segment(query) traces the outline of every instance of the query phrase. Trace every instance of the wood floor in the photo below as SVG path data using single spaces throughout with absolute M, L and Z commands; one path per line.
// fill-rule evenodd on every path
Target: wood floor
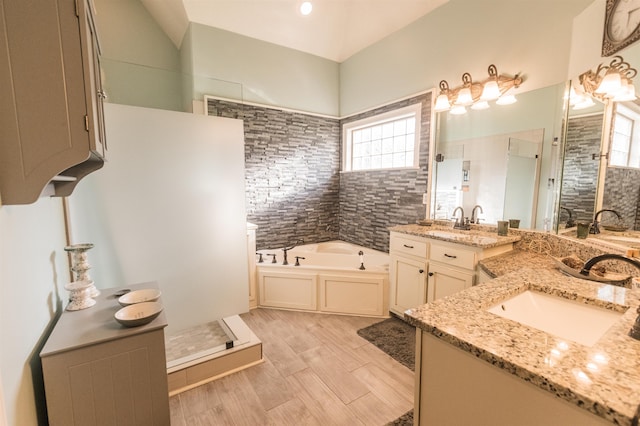
M 414 373 L 356 334 L 357 330 L 379 321 L 379 319 L 263 309 L 259 308 L 240 316 L 263 342 L 264 363 L 225 377 L 170 398 L 172 426 L 245 425 L 249 426 L 266 425 L 364 425 L 369 426 L 384 425 L 413 408 Z

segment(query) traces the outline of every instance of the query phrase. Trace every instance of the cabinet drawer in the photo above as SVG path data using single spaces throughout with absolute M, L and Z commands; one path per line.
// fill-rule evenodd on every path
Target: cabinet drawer
M 430 253 L 430 260 L 453 266 L 459 267 L 471 270 L 475 270 L 476 259 L 476 255 L 475 251 L 465 250 L 457 247 L 453 247 L 448 245 L 432 243 Z
M 390 252 L 394 252 L 396 254 L 405 254 L 426 258 L 428 254 L 428 243 L 424 240 L 413 239 L 402 236 L 392 235 L 390 241 Z

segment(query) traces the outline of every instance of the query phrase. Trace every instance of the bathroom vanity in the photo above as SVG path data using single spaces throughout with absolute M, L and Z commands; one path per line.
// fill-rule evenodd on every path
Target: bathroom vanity
M 406 320 L 417 327 L 415 425 L 441 424 L 596 425 L 611 424 L 632 425 L 640 407 L 640 370 L 637 363 L 640 358 L 640 342 L 627 335 L 637 315 L 636 310 L 640 304 L 640 290 L 617 287 L 568 277 L 553 269 L 521 269 L 449 297 L 409 310 L 405 316 Z M 568 328 L 567 335 L 550 331 L 543 325 L 532 325 L 524 320 L 511 320 L 488 311 L 495 306 L 500 310 L 510 310 L 507 300 L 528 290 L 551 297 L 563 306 L 558 312 L 562 319 L 551 322 L 566 323 L 571 321 L 573 304 L 619 315 L 610 327 L 596 331 L 588 324 L 577 324 Z M 588 336 L 590 343 L 575 343 L 578 333 Z
M 164 312 L 148 324 L 128 329 L 116 322 L 114 315 L 121 307 L 113 294 L 119 289 L 106 289 L 97 297 L 95 306 L 84 310 L 63 312 L 40 354 L 43 372 L 49 424 L 65 426 L 75 425 L 82 426 L 105 424 L 170 425 L 164 333 L 167 322 Z M 144 283 L 125 287 L 132 290 L 157 287 L 157 283 Z
M 511 251 L 514 243 L 521 238 L 515 235 L 499 236 L 495 233 L 480 231 L 460 231 L 441 226 L 401 225 L 390 228 L 390 311 L 402 316 L 407 309 L 459 292 L 477 283 L 477 265 L 480 260 Z

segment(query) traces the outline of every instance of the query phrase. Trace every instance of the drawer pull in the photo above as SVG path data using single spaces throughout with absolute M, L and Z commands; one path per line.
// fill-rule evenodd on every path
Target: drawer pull
M 433 272 L 429 272 L 431 273 L 427 273 L 429 274 L 427 275 L 431 277 L 435 275 L 434 274 Z
M 456 259 L 458 257 L 455 255 L 450 255 L 446 253 L 444 253 L 444 256 L 448 258 Z
M 424 271 L 423 269 L 419 269 L 419 273 L 421 274 L 425 272 Z
M 412 249 L 415 247 L 410 245 L 405 244 L 402 245 L 406 248 Z

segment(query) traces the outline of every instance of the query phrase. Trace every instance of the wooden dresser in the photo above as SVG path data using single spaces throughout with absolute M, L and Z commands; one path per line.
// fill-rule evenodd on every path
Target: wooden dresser
M 164 336 L 164 328 L 168 325 L 164 312 L 150 323 L 139 327 L 127 328 L 119 324 L 114 317 L 114 313 L 121 308 L 113 294 L 121 288 L 105 289 L 96 299 L 96 305 L 82 311 L 64 311 L 40 354 L 42 363 L 49 422 L 51 426 L 88 425 L 170 425 L 170 420 Z M 146 288 L 157 288 L 157 283 L 143 283 L 124 287 L 132 290 Z

